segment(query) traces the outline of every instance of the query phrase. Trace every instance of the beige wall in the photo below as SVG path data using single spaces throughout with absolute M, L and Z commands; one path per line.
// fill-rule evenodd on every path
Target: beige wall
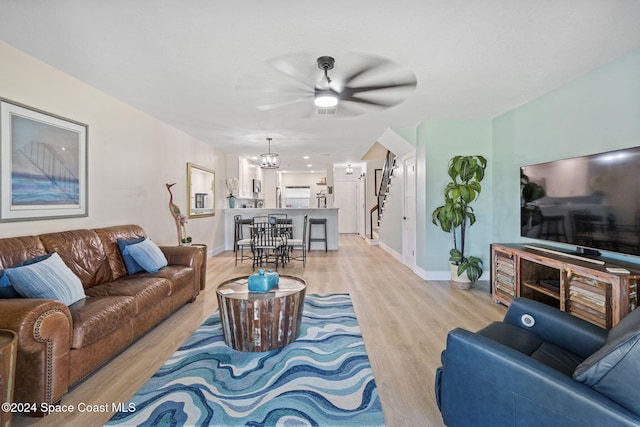
M 177 244 L 177 237 L 173 220 L 168 209 L 169 196 L 164 183 L 177 183 L 173 188 L 174 201 L 186 215 L 187 209 L 186 178 L 186 163 L 191 162 L 216 171 L 216 216 L 189 220 L 187 231 L 195 243 L 207 243 L 210 253 L 222 250 L 224 243 L 222 211 L 225 200 L 224 179 L 226 175 L 224 156 L 206 144 L 67 75 L 5 44 L 0 41 L 0 97 L 57 115 L 87 124 L 88 128 L 89 217 L 78 218 L 0 223 L 0 238 L 56 231 L 133 223 L 141 225 L 157 244 Z

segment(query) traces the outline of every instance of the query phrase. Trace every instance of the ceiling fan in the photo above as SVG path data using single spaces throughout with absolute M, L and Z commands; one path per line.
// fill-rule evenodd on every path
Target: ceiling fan
M 391 107 L 404 101 L 416 87 L 417 81 L 414 72 L 401 67 L 386 58 L 353 53 L 349 53 L 340 63 L 331 56 L 321 56 L 314 60 L 307 54 L 300 53 L 272 59 L 263 64 L 260 71 L 255 70 L 240 79 L 238 89 L 251 91 L 256 109 L 263 111 L 272 111 L 290 116 L 309 117 L 326 114 L 342 116 L 353 116 Z

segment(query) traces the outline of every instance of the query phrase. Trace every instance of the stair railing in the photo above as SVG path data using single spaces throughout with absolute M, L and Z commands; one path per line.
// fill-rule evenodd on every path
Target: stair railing
M 390 185 L 390 181 L 393 174 L 393 170 L 395 163 L 396 156 L 391 151 L 387 150 L 385 161 L 383 168 L 381 181 L 378 189 L 377 198 L 378 204 L 372 208 L 370 212 L 371 221 L 370 224 L 370 234 L 372 240 L 373 238 L 373 212 L 377 210 L 377 223 L 379 226 Z

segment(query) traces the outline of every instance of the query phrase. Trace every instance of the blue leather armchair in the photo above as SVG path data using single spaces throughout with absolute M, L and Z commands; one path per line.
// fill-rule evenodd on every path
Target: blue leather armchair
M 640 309 L 634 311 L 613 328 L 608 331 L 557 309 L 529 299 L 518 298 L 513 300 L 502 322 L 495 322 L 475 333 L 457 328 L 448 333 L 446 349 L 442 354 L 442 366 L 436 371 L 435 394 L 445 424 L 450 427 L 463 426 L 599 426 L 640 426 Z

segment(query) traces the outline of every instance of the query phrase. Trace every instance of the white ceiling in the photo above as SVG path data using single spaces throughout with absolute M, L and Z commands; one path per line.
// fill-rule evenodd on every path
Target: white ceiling
M 224 151 L 252 157 L 266 150 L 266 137 L 273 137 L 272 150 L 281 154 L 284 170 L 307 170 L 328 163 L 356 163 L 386 128 L 412 126 L 429 119 L 491 118 L 539 96 L 631 50 L 640 47 L 640 0 L 335 0 L 313 1 L 297 0 L 245 1 L 183 0 L 58 0 L 54 1 L 0 0 L 0 40 Z M 236 88 L 240 79 L 248 74 L 256 75 L 268 59 L 285 56 L 308 57 L 312 70 L 319 55 L 335 56 L 337 69 L 359 54 L 381 56 L 413 71 L 417 77 L 417 89 L 400 105 L 354 117 L 299 118 L 278 109 L 265 112 L 255 109 L 254 93 Z

